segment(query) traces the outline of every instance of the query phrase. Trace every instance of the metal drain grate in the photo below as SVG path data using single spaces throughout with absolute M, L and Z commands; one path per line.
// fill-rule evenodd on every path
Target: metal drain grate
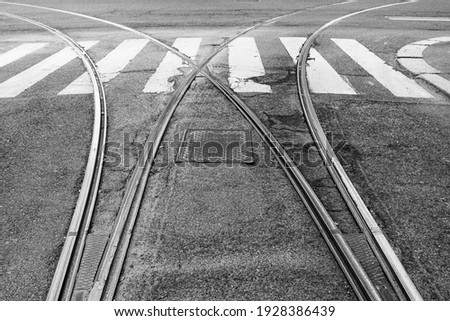
M 251 134 L 249 130 L 213 129 L 190 129 L 185 131 L 183 138 L 183 142 L 177 153 L 176 160 L 178 162 L 213 163 L 241 163 L 250 164 L 254 163 L 254 157 L 251 146 Z
M 95 276 L 108 240 L 109 234 L 88 234 L 87 236 L 84 250 L 73 293 L 72 300 L 79 301 L 83 301 L 86 296 L 92 288 Z

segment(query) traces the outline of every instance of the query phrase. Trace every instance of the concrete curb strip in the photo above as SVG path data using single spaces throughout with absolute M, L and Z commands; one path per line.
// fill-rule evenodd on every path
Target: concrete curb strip
M 405 68 L 418 77 L 430 83 L 446 94 L 450 96 L 450 81 L 441 76 L 439 76 L 442 72 L 429 65 L 423 58 L 423 53 L 425 49 L 432 45 L 444 42 L 450 42 L 450 37 L 438 37 L 436 38 L 432 38 L 411 43 L 401 48 L 396 55 L 398 62 Z

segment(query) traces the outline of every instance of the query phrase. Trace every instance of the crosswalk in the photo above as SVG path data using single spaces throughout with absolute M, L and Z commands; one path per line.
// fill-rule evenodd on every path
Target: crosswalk
M 395 69 L 355 39 L 331 39 L 334 44 L 358 66 L 365 70 L 367 74 L 394 96 L 410 98 L 434 98 L 431 94 L 416 82 Z M 251 37 L 240 37 L 231 42 L 228 46 L 228 59 L 224 64 L 228 65 L 227 78 L 230 88 L 239 93 L 254 93 L 269 94 L 273 92 L 273 87 L 257 80 L 264 79 L 266 72 L 258 45 L 255 39 Z M 12 98 L 19 95 L 76 58 L 76 54 L 71 48 L 67 47 L 51 55 L 38 63 L 0 83 L 0 98 Z M 308 68 L 308 77 L 310 89 L 313 93 L 326 94 L 354 95 L 365 94 L 357 91 L 355 84 L 344 75 L 339 74 L 332 65 L 316 49 L 312 48 Z M 121 42 L 97 63 L 102 82 L 107 83 L 119 75 L 126 67 L 147 45 L 149 41 L 145 39 L 128 39 Z M 168 93 L 174 90 L 174 77 L 182 75 L 181 67 L 190 67 L 175 54 L 168 52 L 156 66 L 148 66 L 155 69 L 141 89 L 145 93 Z M 49 43 L 37 42 L 35 43 L 24 43 L 2 53 L 0 48 L 0 75 L 3 68 L 13 63 L 19 63 L 32 56 Z M 295 65 L 299 50 L 305 41 L 306 37 L 281 37 L 276 41 L 279 45 L 280 55 L 286 55 Z M 193 60 L 200 61 L 198 54 L 202 44 L 202 38 L 177 38 L 172 45 Z M 92 93 L 92 87 L 87 72 L 72 81 L 57 95 L 75 95 Z M 102 42 L 97 40 L 79 42 L 87 50 L 95 46 L 100 46 Z
M 67 47 L 20 73 L 1 83 L 0 86 L 0 98 L 6 98 L 15 97 L 27 89 L 57 70 L 77 57 L 76 53 L 71 47 Z M 99 41 L 90 41 L 88 42 L 79 42 L 87 50 Z
M 46 46 L 49 43 L 27 43 L 20 45 L 0 55 L 0 67 L 3 67 L 38 50 Z
M 156 70 L 156 71 L 150 78 L 143 91 L 147 93 L 156 93 L 169 92 L 173 91 L 174 82 L 170 80 L 171 78 L 182 74 L 179 69 L 187 65 L 181 58 L 170 52 L 168 52 Z M 194 59 L 200 46 L 201 38 L 177 38 L 172 46 L 192 59 Z
M 105 57 L 98 62 L 97 66 L 102 82 L 105 83 L 115 78 L 128 64 L 145 46 L 149 41 L 146 39 L 127 39 L 120 44 Z M 78 94 L 86 94 L 94 92 L 91 84 L 89 74 L 86 72 L 78 78 L 59 93 L 59 95 Z
M 431 98 L 432 96 L 415 82 L 385 63 L 385 62 L 365 47 L 360 43 L 353 39 L 332 39 L 339 47 L 363 68 L 372 75 L 375 79 L 396 96 L 402 97 L 423 98 Z
M 229 46 L 229 64 L 230 74 L 228 79 L 231 88 L 237 92 L 255 92 L 270 93 L 272 92 L 270 86 L 257 83 L 249 78 L 265 76 L 265 70 L 254 38 L 248 37 L 242 37 L 233 41 Z
M 312 91 L 316 93 L 325 93 L 340 94 L 355 95 L 356 93 L 354 89 L 348 81 L 347 79 L 337 73 L 333 68 L 316 49 L 312 48 L 310 52 L 311 57 L 309 64 L 309 69 L 307 73 L 309 83 Z M 290 55 L 294 63 L 296 63 L 299 50 L 306 40 L 306 37 L 282 37 L 280 40 Z

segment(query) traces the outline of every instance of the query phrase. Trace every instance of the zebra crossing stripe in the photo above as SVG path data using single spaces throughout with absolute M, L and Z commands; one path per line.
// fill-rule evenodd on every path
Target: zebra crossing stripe
M 14 76 L 0 84 L 0 98 L 11 98 L 18 95 L 41 80 L 77 57 L 76 53 L 71 47 L 67 47 L 20 73 Z M 99 41 L 88 41 L 84 42 L 80 42 L 80 45 L 87 49 L 94 45 Z
M 346 79 L 339 75 L 327 61 L 313 47 L 310 52 L 311 59 L 308 61 L 307 76 L 311 91 L 315 93 L 339 94 L 350 95 L 356 95 L 356 92 Z M 297 58 L 300 49 L 306 40 L 306 37 L 280 37 L 280 40 L 295 63 L 297 63 Z
M 258 50 L 254 38 L 250 37 L 241 37 L 236 39 L 229 44 L 229 69 L 230 67 L 229 81 L 230 87 L 236 92 L 249 92 L 272 93 L 271 87 L 269 85 L 259 84 L 248 78 L 264 76 L 265 74 L 265 70 Z
M 357 41 L 353 39 L 332 39 L 340 48 L 371 75 L 380 83 L 393 94 L 398 97 L 421 98 L 433 98 L 433 96 L 415 82 L 385 63 L 385 62 Z
M 414 81 L 395 70 L 357 41 L 353 39 L 332 39 L 338 46 L 382 85 L 396 96 L 400 97 L 421 98 L 433 98 L 433 96 Z M 270 85 L 256 83 L 252 78 L 264 76 L 265 71 L 254 37 L 242 37 L 234 40 L 229 46 L 228 56 L 229 68 L 229 85 L 235 92 L 249 92 L 272 93 Z M 65 48 L 31 67 L 0 84 L 0 98 L 8 98 L 15 97 L 76 57 L 75 53 L 69 48 Z M 308 78 L 311 91 L 315 93 L 353 95 L 357 94 L 352 86 L 345 77 L 338 74 L 322 55 L 312 48 L 311 53 L 311 58 L 308 62 Z M 97 63 L 102 82 L 108 82 L 119 74 L 139 53 L 148 43 L 148 39 L 128 39 L 121 43 Z M 170 78 L 181 74 L 180 68 L 188 66 L 180 57 L 168 52 L 148 81 L 143 91 L 152 93 L 173 92 L 174 81 Z M 4 66 L 33 52 L 47 45 L 47 43 L 25 43 L 0 55 L 0 66 Z M 88 75 L 84 73 L 58 94 L 60 95 L 92 93 L 92 87 Z M 176 48 L 191 58 L 195 58 L 201 44 L 202 38 L 177 38 L 173 44 Z M 306 37 L 279 37 L 280 41 L 295 63 L 299 50 L 305 41 Z M 410 47 L 399 52 L 397 57 L 401 63 L 404 59 L 417 60 L 416 56 L 422 54 L 423 44 L 448 38 L 438 38 L 414 43 L 417 47 Z M 448 86 L 440 78 L 433 76 L 429 78 L 441 88 Z M 88 49 L 99 41 L 90 41 L 81 43 Z M 427 70 L 431 73 L 439 72 L 435 70 Z
M 183 74 L 178 68 L 187 67 L 189 66 L 180 58 L 171 52 L 168 52 L 158 67 L 145 86 L 143 92 L 150 93 L 156 93 L 169 92 L 173 91 L 174 81 L 170 80 L 170 78 Z M 202 39 L 200 38 L 177 38 L 172 46 L 179 50 L 179 51 L 193 59 L 197 53 Z
M 40 49 L 47 45 L 49 43 L 26 43 L 18 46 L 2 54 L 0 54 L 0 67 L 6 66 L 7 65 L 22 58 L 31 53 Z
M 127 39 L 121 43 L 105 57 L 97 63 L 99 74 L 100 72 L 101 81 L 105 83 L 116 77 L 128 64 L 145 46 L 149 40 L 147 39 Z M 93 88 L 88 74 L 86 72 L 78 78 L 59 93 L 58 95 L 77 94 L 86 94 L 93 93 Z

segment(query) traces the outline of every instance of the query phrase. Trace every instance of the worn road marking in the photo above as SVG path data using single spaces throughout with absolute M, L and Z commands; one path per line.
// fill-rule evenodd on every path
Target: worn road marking
M 399 50 L 396 56 L 400 64 L 413 73 L 417 75 L 427 73 L 432 74 L 436 74 L 441 72 L 434 68 L 427 63 L 423 58 L 423 51 L 431 45 L 436 44 L 440 42 L 450 42 L 450 37 L 436 37 L 438 38 L 433 38 L 419 41 L 406 45 Z
M 436 74 L 420 74 L 419 77 L 429 82 L 443 91 L 449 95 L 450 95 L 450 81 Z
M 406 21 L 423 21 L 442 22 L 450 22 L 450 18 L 446 17 L 417 17 L 399 16 L 386 16 L 386 18 L 391 20 Z
M 434 68 L 428 64 L 421 58 L 400 58 L 399 57 L 398 62 L 411 72 L 417 75 L 417 74 L 428 73 L 433 74 L 440 73 L 440 71 Z
M 0 54 L 0 67 L 6 66 L 7 65 L 26 56 L 27 55 L 42 48 L 48 44 L 49 43 L 27 43 L 20 45 L 2 54 Z
M 398 97 L 425 98 L 433 98 L 433 96 L 415 82 L 385 63 L 385 62 L 357 41 L 353 39 L 332 39 L 341 49 L 370 74 L 381 84 L 394 95 Z
M 18 95 L 33 85 L 71 61 L 77 57 L 76 53 L 71 47 L 67 47 L 20 73 L 14 76 L 0 84 L 0 98 L 10 98 Z M 86 50 L 94 45 L 99 41 L 88 41 L 80 43 Z
M 352 95 L 356 95 L 356 92 L 348 82 L 334 70 L 332 66 L 313 48 L 310 50 L 311 60 L 308 61 L 307 75 L 311 91 L 317 93 L 339 94 Z M 280 40 L 288 52 L 295 63 L 296 63 L 300 48 L 307 39 L 303 37 L 282 37 Z
M 250 37 L 241 37 L 232 41 L 229 45 L 229 69 L 230 67 L 229 81 L 230 87 L 236 92 L 250 92 L 271 93 L 272 91 L 270 85 L 259 84 L 249 78 L 265 76 L 265 70 L 255 42 L 254 38 Z
M 404 67 L 419 77 L 427 81 L 449 95 L 450 95 L 450 81 L 439 75 L 438 74 L 442 72 L 436 69 L 427 63 L 423 58 L 423 51 L 429 46 L 443 42 L 450 42 L 450 37 L 437 37 L 424 40 L 422 40 L 406 45 L 400 49 L 397 55 L 398 62 Z
M 170 92 L 174 90 L 174 81 L 170 80 L 170 78 L 183 74 L 178 68 L 186 67 L 190 66 L 184 62 L 181 58 L 170 52 L 168 52 L 156 70 L 147 83 L 143 91 L 153 93 Z M 202 39 L 200 38 L 177 38 L 174 43 L 173 46 L 186 55 L 194 60 L 197 53 Z
M 413 44 L 407 45 L 401 48 L 397 54 L 398 59 L 399 58 L 421 58 L 423 55 L 423 51 L 429 46 L 426 44 Z
M 128 64 L 145 46 L 149 40 L 145 39 L 127 39 L 121 43 L 105 57 L 99 61 L 97 65 L 100 75 L 101 81 L 105 83 L 116 77 Z M 59 95 L 76 94 L 86 94 L 93 93 L 93 88 L 88 74 L 87 72 L 83 74 L 59 93 Z
M 398 97 L 429 98 L 434 97 L 412 80 L 395 70 L 357 41 L 353 39 L 332 39 L 335 43 L 385 87 Z M 257 83 L 251 78 L 265 76 L 265 70 L 254 38 L 248 37 L 242 37 L 232 42 L 229 47 L 229 79 L 230 87 L 237 92 L 249 92 L 272 93 L 271 86 Z M 339 75 L 333 67 L 326 61 L 322 55 L 312 48 L 310 53 L 312 59 L 308 60 L 307 75 L 311 91 L 315 93 L 353 95 L 357 94 L 352 86 L 345 76 Z M 14 97 L 44 78 L 74 58 L 74 54 L 67 48 L 0 84 L 0 98 Z M 128 39 L 121 43 L 97 63 L 102 82 L 108 82 L 119 74 L 139 53 L 148 43 L 148 39 Z M 155 72 L 150 78 L 143 91 L 154 93 L 168 92 L 173 91 L 174 82 L 171 78 L 178 75 L 182 75 L 180 68 L 189 66 L 183 62 L 181 58 L 169 52 L 161 62 Z M 415 42 L 404 47 L 397 54 L 398 61 L 414 74 L 435 74 L 440 72 L 427 64 L 422 58 L 424 49 L 430 45 L 445 41 L 450 41 L 450 37 L 440 37 Z M 0 62 L 4 65 L 22 57 L 33 51 L 43 47 L 47 43 L 26 43 L 0 55 Z M 92 93 L 92 87 L 88 75 L 85 73 L 59 93 L 59 95 Z M 177 38 L 174 43 L 174 47 L 193 59 L 197 53 L 201 43 L 201 38 Z M 279 37 L 280 41 L 295 64 L 299 50 L 305 41 L 306 37 Z M 439 88 L 447 88 L 444 78 L 428 77 L 428 82 L 435 82 Z M 84 42 L 91 46 L 99 41 Z
M 399 50 L 397 54 L 397 58 L 422 58 L 423 56 L 423 52 L 428 46 L 436 44 L 442 42 L 450 42 L 450 37 L 435 37 L 437 38 L 432 38 L 424 40 L 417 41 L 413 43 L 406 45 Z

